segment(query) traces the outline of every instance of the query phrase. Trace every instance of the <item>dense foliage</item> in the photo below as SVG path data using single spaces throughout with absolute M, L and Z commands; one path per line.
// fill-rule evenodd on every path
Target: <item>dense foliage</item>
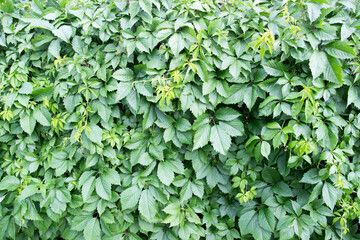
M 74 239 L 78 240 L 117 239 L 228 239 L 359 239 L 360 193 L 360 97 L 360 64 L 359 57 L 360 35 L 360 2 L 348 0 L 243 1 L 229 0 L 127 0 L 102 1 L 52 0 L 17 1 L 0 0 L 0 158 L 0 239 Z

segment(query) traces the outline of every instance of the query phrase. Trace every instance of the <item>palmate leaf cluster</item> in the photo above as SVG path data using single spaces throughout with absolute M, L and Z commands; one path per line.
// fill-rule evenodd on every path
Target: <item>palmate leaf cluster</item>
M 69 240 L 170 239 L 254 239 L 259 240 L 282 239 L 359 239 L 360 193 L 360 150 L 359 146 L 360 120 L 360 64 L 359 57 L 360 35 L 360 2 L 355 0 L 246 1 L 228 0 L 119 0 L 109 1 L 45 0 L 23 1 L 0 0 L 0 239 L 65 239 Z

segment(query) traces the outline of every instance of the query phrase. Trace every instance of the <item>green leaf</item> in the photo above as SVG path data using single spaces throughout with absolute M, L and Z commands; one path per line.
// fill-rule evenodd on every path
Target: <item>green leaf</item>
M 294 211 L 297 216 L 300 216 L 302 212 L 302 208 L 300 204 L 295 201 L 291 200 L 291 205 Z
M 72 46 L 75 52 L 79 54 L 84 55 L 86 54 L 86 48 L 84 43 L 79 36 L 75 36 L 72 41 Z
M 35 206 L 32 202 L 28 201 L 27 202 L 27 210 L 24 216 L 25 219 L 36 221 L 42 221 L 43 219 L 39 214 L 37 211 L 36 207 Z M 53 202 L 52 206 L 54 204 Z
M 153 159 L 148 152 L 144 152 L 146 153 L 143 153 L 140 157 L 138 161 L 138 163 L 144 166 L 148 166 L 149 165 L 154 161 Z
M 337 192 L 335 188 L 331 183 L 325 182 L 322 189 L 322 193 L 323 199 L 326 205 L 332 210 L 333 210 L 337 200 Z
M 162 211 L 163 211 L 168 214 L 173 215 L 179 214 L 181 209 L 180 206 L 180 204 L 178 203 L 170 203 L 169 205 L 165 207 Z
M 18 198 L 17 197 L 18 201 L 22 201 L 29 197 L 30 197 L 34 195 L 38 192 L 38 187 L 35 185 L 27 185 L 21 192 Z
M 245 90 L 244 95 L 244 102 L 250 111 L 252 109 L 256 102 L 257 97 L 258 99 L 258 94 L 256 88 L 257 87 L 249 87 Z
M 215 81 L 217 82 L 213 81 L 216 83 L 216 89 L 217 93 L 226 98 L 228 96 L 229 90 L 229 86 L 227 82 L 223 80 L 224 81 Z
M 173 139 L 175 135 L 175 129 L 172 125 L 164 131 L 164 133 L 163 137 L 165 142 L 167 142 L 173 140 Z
M 54 29 L 52 32 L 54 35 L 66 42 L 69 43 L 71 35 L 72 35 L 72 28 L 70 26 L 64 25 L 58 28 L 59 29 Z
M 341 41 L 346 41 L 356 30 L 357 29 L 353 27 L 349 27 L 348 24 L 342 24 L 341 31 Z
M 356 55 L 354 51 L 346 42 L 340 41 L 334 41 L 327 45 L 325 49 L 327 53 L 335 58 L 340 59 L 347 59 L 356 57 Z
M 265 182 L 270 183 L 277 183 L 279 181 L 280 177 L 280 176 L 277 170 L 273 168 L 269 167 L 265 167 L 263 170 L 261 175 Z
M 268 155 L 269 156 L 271 151 L 271 147 L 269 143 L 265 141 L 262 141 L 261 146 L 261 153 L 264 157 L 268 159 Z
M 246 66 L 243 62 L 239 60 L 235 60 L 230 66 L 229 71 L 232 76 L 236 79 L 238 78 L 241 72 L 242 68 L 247 68 Z
M 190 199 L 192 195 L 192 186 L 190 181 L 187 181 L 183 187 L 181 188 L 180 195 L 180 202 L 182 203 Z
M 162 183 L 168 186 L 171 184 L 174 179 L 174 173 L 168 165 L 167 162 L 161 162 L 158 164 L 157 175 L 158 177 Z
M 33 118 L 32 114 L 30 115 L 25 112 L 23 112 L 20 117 L 20 125 L 23 130 L 30 135 L 31 135 L 35 128 L 36 122 L 35 118 Z
M 152 5 L 151 1 L 147 0 L 139 0 L 139 4 L 142 9 L 150 15 L 152 15 Z
M 75 216 L 72 220 L 71 225 L 71 229 L 74 230 L 79 231 L 83 231 L 87 225 L 88 223 L 92 218 L 90 215 L 82 215 L 78 216 Z
M 316 169 L 312 169 L 310 170 L 305 173 L 300 181 L 300 182 L 305 183 L 312 184 L 316 184 L 321 181 L 321 179 L 318 175 L 318 170 Z
M 25 83 L 24 82 L 18 92 L 22 94 L 31 94 L 33 92 L 33 88 L 31 84 L 32 83 L 26 82 Z
M 130 13 L 130 17 L 133 18 L 138 14 L 140 9 L 139 2 L 140 1 L 130 1 L 129 8 Z
M 11 1 L 0 1 L 0 9 L 4 11 L 6 13 L 13 13 L 15 10 L 13 5 Z M 6 221 L 1 221 L 4 222 L 8 222 Z
M 233 137 L 238 136 L 244 136 L 245 134 L 244 126 L 242 122 L 238 119 L 237 119 L 227 122 L 220 121 L 219 123 L 220 127 L 226 131 L 229 135 Z
M 200 184 L 198 184 L 195 182 L 196 183 L 192 183 L 191 187 L 192 193 L 196 196 L 197 196 L 202 199 L 204 194 L 204 185 Z
M 203 7 L 202 6 L 201 2 L 195 2 L 191 4 L 190 8 L 193 9 L 200 11 L 204 11 L 203 12 L 205 11 Z
M 120 197 L 122 208 L 123 210 L 128 209 L 134 208 L 138 203 L 141 194 L 141 190 L 137 185 L 133 185 L 125 190 L 121 193 Z
M 0 169 L 0 239 L 25 239 L 30 238 L 95 240 L 142 239 L 242 239 L 246 240 L 297 239 L 351 239 L 357 236 L 358 211 L 357 207 L 360 179 L 358 163 L 360 127 L 359 7 L 355 0 L 330 1 L 326 0 L 286 1 L 189 1 L 128 0 L 75 2 L 71 0 L 47 1 L 20 1 L 0 0 L 0 154 L 2 161 Z M 349 233 L 342 233 L 346 226 Z
M 246 89 L 244 85 L 236 84 L 235 84 L 230 87 L 228 97 L 224 102 L 226 104 L 233 104 L 242 102 L 244 98 L 244 93 Z
M 191 129 L 191 125 L 189 121 L 187 119 L 183 118 L 180 118 L 176 120 L 175 128 L 180 131 L 184 132 L 189 130 Z
M 353 85 L 351 86 L 350 86 L 348 91 L 347 98 L 347 105 L 348 107 L 351 103 L 355 103 L 358 99 L 358 89 Z
M 147 109 L 144 115 L 143 123 L 142 125 L 143 129 L 146 129 L 152 126 L 156 119 L 155 107 L 153 106 L 152 106 L 148 108 Z
M 213 35 L 217 30 L 218 29 L 219 29 L 222 23 L 220 19 L 215 19 L 217 20 L 209 21 L 208 29 L 206 30 L 208 30 L 208 34 L 211 35 Z
M 215 151 L 216 151 L 224 155 L 226 155 L 226 154 L 230 147 L 231 143 L 231 138 L 229 134 L 220 126 L 218 125 L 214 125 L 213 127 L 212 125 L 211 131 L 210 140 Z
M 273 187 L 274 194 L 275 193 L 279 195 L 279 196 L 286 197 L 292 197 L 293 195 L 292 191 L 288 185 L 286 183 L 282 182 L 280 182 L 276 183 Z
M 324 28 L 318 29 L 317 28 L 314 32 L 315 37 L 316 36 L 318 40 L 322 41 L 326 41 L 335 40 L 337 38 L 336 33 L 336 29 L 331 26 L 327 25 L 325 25 Z
M 98 144 L 101 144 L 102 136 L 102 129 L 98 126 L 92 123 L 90 123 L 86 129 L 86 135 L 89 139 L 91 141 Z
M 197 71 L 197 75 L 200 77 L 202 81 L 207 82 L 208 82 L 208 71 L 206 65 L 203 61 L 198 62 L 200 63 L 196 63 Z
M 266 72 L 267 73 L 272 76 L 283 76 L 283 75 L 286 70 L 285 66 L 281 63 L 274 60 L 270 60 L 262 65 L 264 69 Z
M 256 211 L 252 210 L 241 215 L 241 216 L 239 219 L 239 225 L 242 235 L 251 234 L 259 230 L 259 228 Z
M 121 184 L 120 180 L 121 181 L 119 173 L 116 170 L 112 169 L 107 169 L 103 175 L 101 176 L 103 177 L 111 184 L 117 185 L 121 185 Z
M 194 139 L 194 143 L 193 141 L 194 147 L 193 145 L 193 150 L 195 150 L 204 146 L 209 142 L 210 138 L 210 134 L 211 128 L 209 124 L 206 124 L 202 126 L 195 132 Z
M 309 0 L 309 2 L 313 3 L 324 4 L 328 4 L 330 3 L 326 0 Z
M 323 184 L 324 183 L 321 182 L 317 183 L 315 187 L 313 189 L 310 195 L 308 202 L 311 202 L 315 200 L 320 194 L 322 190 Z
M 89 199 L 95 188 L 95 178 L 96 177 L 92 176 L 88 178 L 87 181 L 83 184 L 82 189 L 82 196 L 84 201 L 87 201 Z
M 341 84 L 342 82 L 342 68 L 340 63 L 336 58 L 329 55 L 327 55 L 328 62 L 327 63 L 324 72 L 324 78 L 329 81 L 334 83 Z
M 58 40 L 53 40 L 50 44 L 48 50 L 49 53 L 56 58 L 60 57 L 60 51 L 61 49 L 60 44 L 61 40 L 57 39 Z
M 221 108 L 215 112 L 215 117 L 217 120 L 230 121 L 235 119 L 239 117 L 240 115 L 237 111 L 233 109 L 228 107 L 223 107 L 225 108 Z
M 128 96 L 130 93 L 132 89 L 132 84 L 128 82 L 119 82 L 117 86 L 117 91 L 116 93 L 117 101 L 119 101 Z
M 51 115 L 50 113 L 45 107 L 41 106 L 37 106 L 34 110 L 33 116 L 36 120 L 38 122 L 42 125 L 45 126 L 51 126 Z
M 13 191 L 17 189 L 20 185 L 20 181 L 17 177 L 13 176 L 6 176 L 1 180 L 0 185 L 0 190 L 4 190 Z
M 325 70 L 327 63 L 327 58 L 326 54 L 322 51 L 320 51 L 314 50 L 313 53 L 310 58 L 310 68 L 314 79 L 319 77 Z
M 120 69 L 114 72 L 112 76 L 116 79 L 120 81 L 129 81 L 133 80 L 135 76 L 133 71 L 131 69 L 127 68 L 123 69 Z
M 268 231 L 273 232 L 275 228 L 275 217 L 272 211 L 267 208 L 264 207 L 259 210 L 259 214 L 258 218 L 259 224 L 262 228 Z
M 49 21 L 38 19 L 32 19 L 28 22 L 30 22 L 30 28 L 39 28 L 48 30 L 52 31 L 54 28 L 54 27 Z
M 321 6 L 315 3 L 306 3 L 307 7 L 308 16 L 310 20 L 310 22 L 313 22 L 320 17 L 321 11 Z
M 222 62 L 221 69 L 224 70 L 226 69 L 236 61 L 236 58 L 231 56 L 226 56 L 226 57 L 224 56 L 222 60 Z M 230 70 L 230 74 L 235 78 L 239 75 L 240 72 L 236 73 L 231 71 L 237 70 L 238 71 L 240 70 L 234 69 L 234 70 Z M 236 66 L 234 67 L 236 68 Z
M 185 45 L 185 42 L 181 34 L 177 33 L 176 33 L 172 35 L 169 40 L 169 45 L 171 49 L 171 50 L 175 56 L 178 56 L 180 52 L 184 49 Z
M 155 215 L 156 215 L 158 211 L 158 207 L 154 198 L 150 190 L 147 189 L 142 191 L 139 203 L 139 208 L 138 206 L 139 211 L 144 218 L 149 222 L 156 222 L 155 219 Z
M 305 103 L 305 118 L 307 121 L 312 114 L 313 112 L 313 106 L 309 103 L 311 102 L 307 100 Z
M 102 198 L 106 200 L 110 200 L 111 198 L 111 185 L 109 181 L 103 176 L 101 176 L 96 179 L 96 184 L 95 189 L 97 194 Z
M 84 230 L 84 234 L 85 240 L 98 240 L 100 236 L 101 231 L 99 221 L 97 218 L 92 218 L 88 223 L 85 228 Z

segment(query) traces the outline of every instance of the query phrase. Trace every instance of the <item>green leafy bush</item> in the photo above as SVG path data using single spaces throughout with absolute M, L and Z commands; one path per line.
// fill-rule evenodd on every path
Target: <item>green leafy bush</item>
M 0 76 L 1 80 L 0 119 L 1 168 L 0 173 L 0 239 L 74 239 L 78 240 L 117 239 L 257 239 L 359 239 L 360 155 L 359 141 L 360 119 L 360 63 L 359 58 L 360 34 L 360 1 L 342 0 L 248 1 L 225 0 L 221 1 L 121 0 L 108 1 L 36 0 L 31 2 L 0 0 Z

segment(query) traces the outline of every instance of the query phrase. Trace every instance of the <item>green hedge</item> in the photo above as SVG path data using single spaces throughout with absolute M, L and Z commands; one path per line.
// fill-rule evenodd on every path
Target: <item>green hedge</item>
M 159 240 L 188 239 L 254 239 L 259 240 L 282 239 L 359 239 L 360 193 L 360 114 L 360 64 L 359 57 L 360 35 L 360 2 L 350 0 L 239 1 L 235 0 L 127 0 L 106 1 L 48 0 L 19 1 L 0 0 L 0 158 L 0 239 L 69 239 L 84 240 L 154 239 Z

